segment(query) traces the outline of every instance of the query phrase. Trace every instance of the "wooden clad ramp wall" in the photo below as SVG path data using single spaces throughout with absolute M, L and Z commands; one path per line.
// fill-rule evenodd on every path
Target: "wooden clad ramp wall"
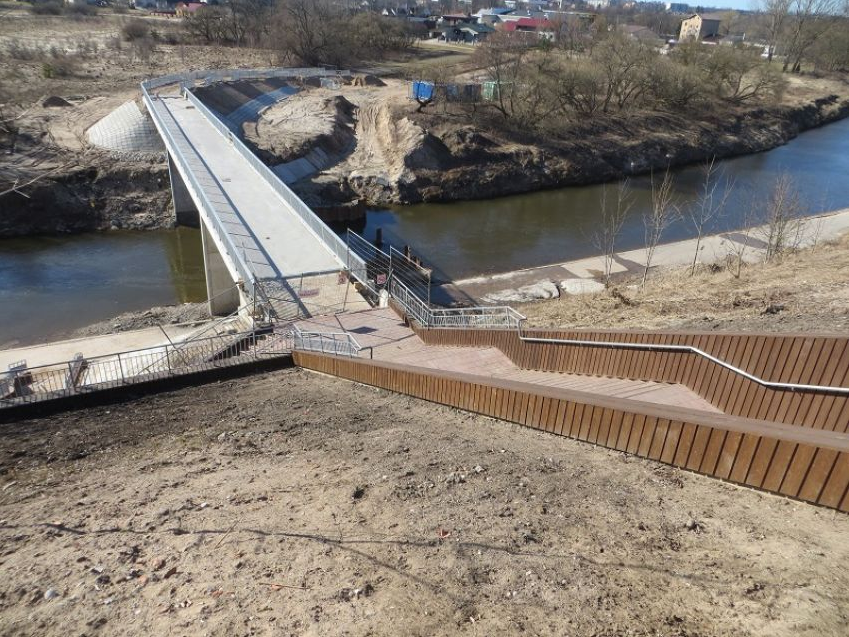
M 610 398 L 593 394 L 444 371 L 295 351 L 293 360 L 301 367 L 497 418 L 644 457 L 718 478 L 849 512 L 849 436 L 840 433 L 627 400 Z
M 414 328 L 424 342 L 435 345 L 496 346 L 521 368 L 683 384 L 727 414 L 840 432 L 849 432 L 849 396 L 807 391 L 774 390 L 763 386 L 696 354 L 574 345 L 523 342 L 515 330 L 447 330 Z M 692 346 L 766 381 L 849 387 L 849 338 L 844 335 L 773 335 L 738 333 L 694 333 L 544 330 L 525 330 L 524 335 L 545 338 L 609 341 L 645 344 L 683 345 Z

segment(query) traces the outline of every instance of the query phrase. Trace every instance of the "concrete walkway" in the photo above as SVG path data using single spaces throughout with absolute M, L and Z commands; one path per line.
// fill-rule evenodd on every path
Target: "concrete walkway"
M 567 262 L 497 274 L 459 280 L 442 287 L 445 294 L 456 299 L 472 299 L 487 303 L 508 303 L 552 298 L 558 294 L 557 288 L 567 293 L 599 292 L 603 287 L 600 281 L 604 271 L 604 257 L 597 256 Z M 707 264 L 725 261 L 729 254 L 736 253 L 745 245 L 744 258 L 748 263 L 763 260 L 766 244 L 763 239 L 765 227 L 754 228 L 747 234 L 734 231 L 703 237 L 699 251 L 699 263 Z M 799 247 L 806 247 L 818 242 L 834 239 L 849 231 L 849 209 L 844 209 L 805 219 Z M 674 267 L 686 266 L 692 263 L 696 241 L 693 239 L 659 245 L 653 259 L 653 266 Z M 616 254 L 612 274 L 639 273 L 644 269 L 645 253 L 642 248 Z
M 9 366 L 24 361 L 28 367 L 33 367 L 63 363 L 73 359 L 77 353 L 82 353 L 87 358 L 112 355 L 133 350 L 161 347 L 172 341 L 178 342 L 190 335 L 203 330 L 203 324 L 190 324 L 192 325 L 154 327 L 105 335 L 58 341 L 6 350 L 0 350 L 0 373 L 6 372 Z
M 216 128 L 189 102 L 181 97 L 160 96 L 154 103 L 155 108 L 163 110 L 163 121 L 169 121 L 167 114 L 172 117 L 178 128 L 171 134 L 183 135 L 181 151 L 190 163 L 192 171 L 205 190 L 235 245 L 240 248 L 260 279 L 275 279 L 307 272 L 323 272 L 339 269 L 339 263 L 329 249 L 294 213 L 275 191 Z

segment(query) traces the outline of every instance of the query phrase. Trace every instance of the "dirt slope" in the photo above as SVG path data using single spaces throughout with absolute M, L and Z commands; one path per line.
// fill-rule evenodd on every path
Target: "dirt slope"
M 703 268 L 691 277 L 689 268 L 666 269 L 651 277 L 643 290 L 638 286 L 639 276 L 618 280 L 609 292 L 576 296 L 564 294 L 559 299 L 519 305 L 517 309 L 527 316 L 532 324 L 540 326 L 565 326 L 622 329 L 684 329 L 740 331 L 822 332 L 846 333 L 849 329 L 849 234 L 839 240 L 804 250 L 773 263 L 749 264 L 737 278 L 732 269 Z
M 0 635 L 318 635 L 404 635 L 807 636 L 844 635 L 849 615 L 849 577 L 846 573 L 848 517 L 631 457 L 404 397 L 294 370 L 201 387 L 4 427 L 0 451 L 0 567 Z

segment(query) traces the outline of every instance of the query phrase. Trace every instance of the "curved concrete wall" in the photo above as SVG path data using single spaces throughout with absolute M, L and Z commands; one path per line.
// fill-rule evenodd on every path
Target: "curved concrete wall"
M 93 145 L 112 152 L 132 154 L 140 153 L 149 154 L 161 154 L 165 152 L 165 147 L 153 122 L 147 114 L 142 112 L 134 101 L 128 101 L 90 127 L 86 134 L 89 142 Z

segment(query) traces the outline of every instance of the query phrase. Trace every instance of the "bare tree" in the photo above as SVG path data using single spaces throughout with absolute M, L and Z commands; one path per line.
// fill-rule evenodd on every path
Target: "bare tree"
M 652 199 L 652 206 L 643 213 L 645 248 L 645 266 L 641 285 L 645 284 L 653 259 L 657 247 L 664 233 L 672 223 L 678 219 L 680 214 L 675 200 L 674 189 L 674 179 L 668 167 L 661 181 L 657 183 L 653 172 L 651 177 Z
M 602 253 L 604 261 L 604 286 L 609 287 L 612 268 L 616 251 L 616 243 L 623 226 L 634 204 L 629 182 L 626 178 L 616 186 L 615 202 L 609 202 L 607 194 L 608 190 L 607 185 L 602 186 L 601 199 L 601 213 L 597 227 L 592 237 L 593 244 Z
M 704 232 L 712 222 L 722 216 L 729 198 L 734 186 L 733 180 L 724 176 L 722 169 L 717 166 L 714 157 L 704 165 L 702 181 L 698 196 L 695 202 L 686 208 L 686 217 L 693 226 L 696 233 L 694 256 L 691 267 L 691 276 L 695 272 Z
M 801 69 L 802 61 L 809 49 L 830 30 L 839 18 L 839 12 L 845 11 L 844 0 L 789 0 L 791 17 L 788 21 L 786 55 L 782 71 L 791 71 L 797 74 Z
M 767 18 L 766 29 L 767 51 L 768 61 L 771 63 L 777 46 L 783 34 L 786 21 L 789 13 L 791 0 L 761 0 L 761 9 Z
M 726 256 L 729 270 L 735 278 L 739 278 L 750 247 L 750 238 L 753 232 L 752 222 L 754 219 L 754 215 L 751 210 L 744 218 L 742 227 L 737 231 L 732 234 L 725 235 L 726 247 Z
M 782 173 L 775 181 L 765 213 L 765 223 L 760 230 L 766 245 L 765 250 L 765 260 L 772 261 L 791 251 L 797 249 L 801 241 L 804 228 L 804 224 L 802 220 L 803 209 L 798 191 L 792 178 L 788 173 Z

